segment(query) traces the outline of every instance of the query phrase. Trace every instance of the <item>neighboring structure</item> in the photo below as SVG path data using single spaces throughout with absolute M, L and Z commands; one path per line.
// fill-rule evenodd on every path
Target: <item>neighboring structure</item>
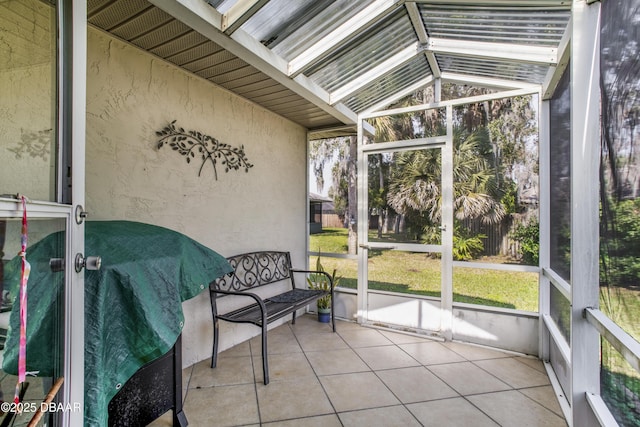
M 309 233 L 312 234 L 318 233 L 322 231 L 323 223 L 323 214 L 324 210 L 323 206 L 332 202 L 331 198 L 325 197 L 315 193 L 309 192 Z

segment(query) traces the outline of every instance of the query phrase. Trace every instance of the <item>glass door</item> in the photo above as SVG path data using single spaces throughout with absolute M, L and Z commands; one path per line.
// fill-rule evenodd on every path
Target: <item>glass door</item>
M 379 130 L 386 123 L 399 130 L 391 137 L 378 133 L 361 144 L 361 183 L 359 198 L 359 226 L 361 286 L 359 290 L 359 312 L 361 321 L 388 325 L 395 327 L 435 331 L 446 334 L 450 327 L 443 316 L 443 307 L 450 299 L 445 282 L 451 283 L 450 273 L 451 269 L 450 258 L 444 255 L 447 241 L 447 219 L 444 200 L 451 197 L 451 187 L 443 184 L 452 175 L 446 122 L 447 107 L 393 115 L 370 120 L 374 127 Z M 409 123 L 403 127 L 398 123 Z
M 83 425 L 84 317 L 83 273 L 75 270 L 74 260 L 77 254 L 82 254 L 84 246 L 81 206 L 84 200 L 84 146 L 85 100 L 86 26 L 86 3 L 79 1 L 8 0 L 0 3 L 0 86 L 0 253 L 0 425 L 26 425 L 33 420 L 39 419 L 36 425 Z M 30 264 L 29 280 L 23 272 L 23 258 Z

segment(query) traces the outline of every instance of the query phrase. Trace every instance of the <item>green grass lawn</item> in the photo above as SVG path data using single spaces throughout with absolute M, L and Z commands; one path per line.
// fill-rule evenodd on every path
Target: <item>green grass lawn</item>
M 601 350 L 601 361 L 603 368 L 601 375 L 601 384 L 603 398 L 613 413 L 621 426 L 634 426 L 640 418 L 640 411 L 637 404 L 640 399 L 640 373 L 630 366 L 623 356 L 603 339 Z M 600 288 L 600 307 L 603 312 L 637 340 L 640 340 L 640 290 L 625 288 L 604 288 Z
M 454 301 L 468 303 L 530 311 L 538 311 L 538 273 L 516 272 L 469 268 L 455 268 L 453 277 L 454 289 Z M 373 289 L 427 296 L 440 296 L 441 282 L 441 261 L 427 254 L 396 251 L 370 250 L 369 255 L 369 288 Z M 347 229 L 331 228 L 310 236 L 310 250 L 325 252 L 347 253 Z M 357 283 L 357 261 L 353 260 L 323 257 L 321 261 L 326 270 L 331 271 L 335 268 L 342 279 L 338 286 L 356 289 Z M 311 257 L 310 265 L 315 266 L 316 257 Z

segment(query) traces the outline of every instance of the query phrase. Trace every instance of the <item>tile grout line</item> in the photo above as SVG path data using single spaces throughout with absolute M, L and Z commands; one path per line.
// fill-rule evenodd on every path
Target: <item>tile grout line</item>
M 290 323 L 287 323 L 306 360 L 309 365 L 314 373 L 315 377 L 332 409 L 333 409 L 333 413 L 342 427 L 344 427 L 344 425 L 338 414 L 337 410 L 334 405 L 329 396 L 316 370 L 309 359 L 305 350 L 300 342 L 298 336 L 292 328 Z M 336 333 L 344 342 L 344 339 L 339 334 L 336 329 Z M 348 346 L 346 342 L 344 343 Z
M 251 362 L 253 377 L 253 382 L 256 405 L 258 416 L 258 425 L 263 426 L 260 406 L 260 402 L 258 394 L 258 383 L 256 375 L 256 370 L 255 361 L 258 358 L 254 358 L 253 347 L 251 340 L 247 340 L 249 341 L 249 357 Z M 268 357 L 268 355 L 260 355 L 263 357 Z
M 406 404 L 396 395 L 378 374 L 360 355 L 349 343 L 345 341 L 347 345 L 356 355 L 370 370 L 375 376 L 393 396 L 397 399 L 399 403 L 413 418 L 419 425 L 423 425 L 420 421 L 412 411 L 407 408 Z M 419 361 L 409 354 L 396 343 L 394 342 L 379 331 L 376 331 L 391 343 L 388 345 L 382 345 L 376 347 L 385 347 L 392 346 L 398 349 L 402 352 L 406 354 L 420 366 L 423 366 Z M 387 407 L 395 406 L 399 406 L 397 405 L 390 405 Z M 387 369 L 390 370 L 397 369 L 399 368 Z M 378 407 L 374 408 L 368 408 L 371 409 L 377 409 Z M 373 348 L 371 347 L 365 347 L 368 348 Z

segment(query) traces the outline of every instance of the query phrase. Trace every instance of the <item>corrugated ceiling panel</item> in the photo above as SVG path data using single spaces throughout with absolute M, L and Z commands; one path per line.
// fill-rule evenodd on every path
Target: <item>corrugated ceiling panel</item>
M 257 103 L 264 106 L 283 108 L 283 106 L 301 101 L 302 98 L 298 95 L 285 89 L 283 90 L 262 95 L 251 94 L 248 98 Z M 309 104 L 296 104 L 296 110 L 301 108 L 301 105 L 304 108 L 313 108 Z
M 215 64 L 215 65 L 199 71 L 196 74 L 206 79 L 216 82 L 216 80 L 223 81 L 228 81 L 229 79 L 242 77 L 255 72 L 255 69 L 247 64 L 239 58 L 233 57 L 233 59 Z
M 108 5 L 96 4 L 94 8 L 88 8 L 87 12 L 88 18 L 88 22 L 110 32 L 115 27 L 128 21 L 133 17 L 146 10 L 153 7 L 147 0 L 128 0 L 114 2 Z
M 548 67 L 542 65 L 538 65 L 495 60 L 483 60 L 475 58 L 438 54 L 436 57 L 442 71 L 465 74 L 472 76 L 477 76 L 528 82 L 541 83 L 544 81 Z
M 90 0 L 88 4 L 89 23 L 115 35 L 214 83 L 233 91 L 250 100 L 307 128 L 334 126 L 340 124 L 338 120 L 320 108 L 230 53 L 179 21 L 144 0 Z M 233 0 L 225 3 L 229 6 L 233 4 Z
M 156 8 L 150 8 L 139 14 L 133 19 L 127 21 L 111 29 L 111 34 L 112 33 L 123 39 L 132 40 L 150 33 L 153 33 L 156 28 L 161 27 L 170 22 L 179 22 L 160 9 Z M 186 28 L 182 30 L 185 32 Z M 184 23 L 183 28 L 185 28 Z
M 88 0 L 88 23 L 103 29 L 193 73 L 207 79 L 307 127 L 336 125 L 338 120 L 319 107 L 189 28 L 145 0 Z M 547 7 L 520 6 L 516 0 L 509 6 L 483 6 L 476 3 L 452 1 L 450 5 L 422 3 L 416 3 L 429 37 L 462 41 L 527 44 L 556 47 L 566 30 L 570 15 L 570 2 L 563 6 L 563 0 L 558 0 L 557 6 Z M 270 48 L 273 53 L 289 61 L 313 46 L 345 22 L 372 4 L 374 0 L 270 0 L 242 25 L 241 29 Z M 418 40 L 406 11 L 406 5 L 400 2 L 398 8 L 365 24 L 362 32 L 353 35 L 318 57 L 319 61 L 302 72 L 327 93 L 342 88 Z M 442 71 L 476 76 L 541 83 L 547 74 L 548 66 L 506 60 L 484 59 L 474 55 L 467 57 L 446 54 L 441 51 L 435 56 Z M 376 80 L 348 98 L 345 104 L 354 111 L 359 112 L 431 75 L 431 71 L 424 55 L 420 54 L 414 60 Z M 210 4 L 223 14 L 240 0 L 208 0 Z
M 330 60 L 324 61 L 304 73 L 326 90 L 330 92 L 340 87 L 384 61 L 416 41 L 417 37 L 404 7 L 400 7 L 389 19 L 388 23 L 383 26 L 374 26 L 343 47 L 331 56 Z
M 250 92 L 270 85 L 281 85 L 274 80 L 270 78 L 264 74 L 256 71 L 256 74 L 247 76 L 243 78 L 231 81 L 224 83 L 224 87 L 234 91 L 234 92 L 242 90 L 246 92 Z
M 322 38 L 327 35 L 339 25 L 343 23 L 370 4 L 374 0 L 337 0 L 324 9 L 292 34 L 272 47 L 273 51 L 287 60 L 291 60 Z
M 559 42 L 566 28 L 570 15 L 570 8 L 548 8 L 544 9 L 533 7 L 499 7 L 495 6 L 487 7 L 452 6 L 420 4 L 419 8 L 425 26 L 430 37 L 487 42 L 530 44 L 554 46 Z
M 260 80 L 262 81 L 252 82 L 248 84 L 237 85 L 225 85 L 225 87 L 234 89 L 233 91 L 241 95 L 260 96 L 264 94 L 270 93 L 274 93 L 282 90 L 283 86 L 270 79 Z
M 113 1 L 114 0 L 88 0 L 87 3 L 87 7 L 88 15 L 90 16 L 100 9 L 102 8 Z
M 196 52 L 191 53 L 194 59 L 188 62 L 181 63 L 182 67 L 192 72 L 197 73 L 220 64 L 221 63 L 237 58 L 225 50 L 223 50 L 215 43 L 202 45 L 197 49 L 199 54 L 203 54 L 195 60 Z
M 263 7 L 241 27 L 245 31 L 265 45 L 272 47 L 295 31 L 331 4 L 335 0 L 271 0 Z
M 188 33 L 192 30 L 184 24 L 176 20 L 172 20 L 163 25 L 158 27 L 147 33 L 135 38 L 127 38 L 132 43 L 146 50 L 150 50 L 169 42 Z
M 400 91 L 409 86 L 418 80 L 423 79 L 431 75 L 431 72 L 427 61 L 424 55 L 420 55 L 404 67 L 393 72 L 365 87 L 355 95 L 346 100 L 345 104 L 354 111 L 360 112 L 373 105 L 387 98 L 393 94 Z
M 211 44 L 216 45 L 200 34 L 194 31 L 185 34 L 157 47 L 149 50 L 150 52 L 178 64 L 181 64 L 189 61 L 195 59 L 187 54 L 189 52 L 193 52 L 203 45 Z

